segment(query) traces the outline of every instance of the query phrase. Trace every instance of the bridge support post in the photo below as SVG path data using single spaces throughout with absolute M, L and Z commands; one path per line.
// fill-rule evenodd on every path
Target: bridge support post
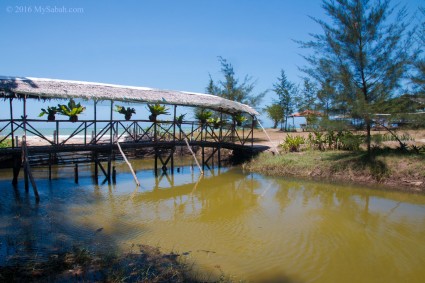
M 204 172 L 205 168 L 205 154 L 204 147 L 203 145 L 201 150 L 202 158 L 202 169 Z
M 155 146 L 155 154 L 154 163 L 154 167 L 155 177 L 159 176 L 158 175 L 157 171 L 158 167 L 158 150 Z
M 98 154 L 96 151 L 94 154 L 94 166 L 95 166 L 94 170 L 94 174 L 95 184 L 98 185 Z
M 171 163 L 171 174 L 174 175 L 174 157 L 175 147 L 173 147 L 171 151 L 171 158 L 170 163 L 171 161 L 170 165 Z
M 21 167 L 21 163 L 20 158 L 15 156 L 14 158 L 13 165 L 13 176 L 12 185 L 15 187 L 17 187 L 18 182 L 18 178 Z
M 107 174 L 106 178 L 108 182 L 108 184 L 111 184 L 111 179 L 112 163 L 112 152 L 110 152 L 108 156 L 107 170 Z
M 113 166 L 112 173 L 112 182 L 115 186 L 116 182 L 116 170 L 115 166 Z
M 52 155 L 50 152 L 49 155 L 48 166 L 49 174 L 48 172 L 49 176 L 49 182 L 52 178 Z
M 77 185 L 79 182 L 79 178 L 78 167 L 78 163 L 76 163 L 74 169 L 74 181 Z

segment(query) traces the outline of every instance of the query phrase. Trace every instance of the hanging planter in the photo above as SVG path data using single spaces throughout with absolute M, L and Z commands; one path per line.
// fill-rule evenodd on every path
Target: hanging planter
M 117 109 L 115 111 L 119 113 L 124 115 L 125 120 L 128 121 L 131 119 L 133 113 L 134 115 L 136 112 L 134 108 L 127 107 L 127 108 L 117 105 L 116 106 Z
M 247 122 L 247 118 L 240 113 L 238 113 L 233 116 L 233 119 L 237 126 L 242 126 L 242 125 L 246 120 Z
M 203 125 L 212 117 L 213 113 L 211 111 L 203 109 L 200 110 L 195 113 L 195 118 Z
M 152 122 L 156 122 L 157 119 L 157 115 L 152 114 L 150 115 L 149 116 L 149 120 Z
M 165 105 L 155 104 L 148 104 L 148 109 L 151 113 L 151 115 L 149 115 L 149 120 L 152 122 L 156 122 L 157 120 L 157 116 L 160 115 L 165 115 L 169 114 L 168 111 L 169 110 Z
M 212 126 L 213 124 L 214 129 L 219 129 L 221 125 L 225 125 L 226 123 L 226 121 L 224 120 L 219 119 L 221 118 L 209 118 L 207 122 L 211 124 Z
M 55 116 L 58 111 L 58 108 L 54 107 L 55 106 L 51 107 L 50 106 L 46 108 L 48 109 L 41 108 L 42 112 L 39 115 L 40 118 L 46 114 L 48 115 L 47 118 L 48 121 L 55 121 Z
M 180 125 L 183 123 L 184 116 L 187 114 L 183 114 L 179 115 L 175 120 L 175 124 L 176 122 L 179 126 Z
M 78 120 L 78 115 L 82 113 L 86 108 L 82 106 L 81 105 L 80 103 L 76 104 L 74 100 L 72 99 L 71 98 L 67 105 L 64 105 L 58 104 L 58 114 L 66 116 L 68 116 L 70 121 L 73 122 L 77 122 Z

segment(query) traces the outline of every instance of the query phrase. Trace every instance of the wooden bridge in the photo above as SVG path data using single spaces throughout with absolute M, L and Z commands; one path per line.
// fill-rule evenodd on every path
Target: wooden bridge
M 4 103 L 9 102 L 9 119 L 0 119 L 0 144 L 4 144 L 0 151 L 1 167 L 13 168 L 13 184 L 17 184 L 20 167 L 24 169 L 25 187 L 27 191 L 31 180 L 37 199 L 36 185 L 31 175 L 31 166 L 48 166 L 51 179 L 51 166 L 55 164 L 73 164 L 78 175 L 78 163 L 94 162 L 94 177 L 97 183 L 100 171 L 103 175 L 106 183 L 114 182 L 115 172 L 111 161 L 122 158 L 127 160 L 126 156 L 140 157 L 148 153 L 154 157 L 155 173 L 159 170 L 174 172 L 174 157 L 177 149 L 199 150 L 201 169 L 213 167 L 215 160 L 220 168 L 223 149 L 232 150 L 234 155 L 244 156 L 253 154 L 256 150 L 253 143 L 257 112 L 249 106 L 215 96 L 203 94 L 120 86 L 81 82 L 26 78 L 0 77 L 0 97 L 5 98 Z M 94 103 L 93 119 L 72 122 L 68 120 L 49 121 L 27 117 L 27 103 L 28 99 L 70 99 L 92 99 Z M 138 103 L 139 104 L 154 103 L 169 104 L 172 110 L 169 120 L 156 120 L 152 121 L 147 119 L 127 120 L 114 118 L 114 105 L 115 101 Z M 223 123 L 218 124 L 196 121 L 177 121 L 177 106 L 182 107 L 200 107 L 213 110 Z M 110 100 L 109 119 L 98 119 L 97 102 Z M 13 103 L 14 98 L 22 102 L 22 116 L 17 119 L 14 114 Z M 240 126 L 232 117 L 236 114 L 244 114 L 248 120 Z M 47 135 L 40 129 L 47 126 L 54 131 Z M 73 129 L 66 134 L 62 129 Z M 32 142 L 35 137 L 37 143 Z

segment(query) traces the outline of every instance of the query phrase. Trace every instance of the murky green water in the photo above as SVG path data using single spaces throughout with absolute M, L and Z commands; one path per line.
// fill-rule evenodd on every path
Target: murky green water
M 136 187 L 124 164 L 118 166 L 117 185 L 94 185 L 87 168 L 81 166 L 80 185 L 73 184 L 72 168 L 61 168 L 53 175 L 59 178 L 49 182 L 45 171 L 37 170 L 36 174 L 42 202 L 36 206 L 32 193 L 26 194 L 20 181 L 18 193 L 11 188 L 8 171 L 0 171 L 0 264 L 19 258 L 23 260 L 77 244 L 94 249 L 115 249 L 130 250 L 132 244 L 149 244 L 160 247 L 165 252 L 173 251 L 181 253 L 183 259 L 194 263 L 196 274 L 212 279 L 224 272 L 234 278 L 258 282 L 425 282 L 425 196 L 382 191 L 356 187 L 295 181 L 244 173 L 238 168 L 207 171 L 206 176 L 199 179 L 200 173 L 192 166 L 180 166 L 180 172 L 155 179 L 150 161 L 134 163 L 142 186 Z

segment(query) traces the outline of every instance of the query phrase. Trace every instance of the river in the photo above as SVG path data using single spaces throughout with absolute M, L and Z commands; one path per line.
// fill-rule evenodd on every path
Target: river
M 163 252 L 180 252 L 182 260 L 193 263 L 193 274 L 204 280 L 214 280 L 223 273 L 234 279 L 260 282 L 425 282 L 425 196 L 360 187 L 277 178 L 243 172 L 239 167 L 210 170 L 202 178 L 196 167 L 176 162 L 180 172 L 155 178 L 150 160 L 132 162 L 142 186 L 137 188 L 124 163 L 117 164 L 117 185 L 95 185 L 90 175 L 90 166 L 80 166 L 79 185 L 73 184 L 72 167 L 54 168 L 53 181 L 48 181 L 46 169 L 34 169 L 42 202 L 36 206 L 32 192 L 25 194 L 22 179 L 16 192 L 10 184 L 11 170 L 0 170 L 0 266 L 13 259 L 26 260 L 36 257 L 41 258 L 51 252 L 78 245 L 94 250 L 113 249 L 126 252 L 132 249 L 133 245 L 146 244 L 159 247 Z

